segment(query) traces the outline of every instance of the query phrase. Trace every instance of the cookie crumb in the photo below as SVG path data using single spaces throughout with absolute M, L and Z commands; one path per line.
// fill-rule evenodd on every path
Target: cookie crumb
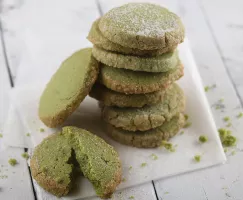
M 205 86 L 204 88 L 205 92 L 208 92 L 210 88 L 209 86 Z
M 126 178 L 122 178 L 122 182 L 126 182 Z
M 240 112 L 237 116 L 237 118 L 242 118 L 243 116 L 243 112 Z
M 45 129 L 44 128 L 40 128 L 40 132 L 45 132 Z
M 153 160 L 157 160 L 158 158 L 158 156 L 157 155 L 153 153 L 152 155 L 151 153 L 151 157 Z
M 236 154 L 236 151 L 232 151 L 231 154 L 232 156 Z
M 231 127 L 232 125 L 232 123 L 230 122 L 225 126 L 227 127 Z
M 0 138 L 4 137 L 3 136 L 0 132 Z
M 129 199 L 135 199 L 135 197 L 134 196 L 130 196 Z
M 15 166 L 17 164 L 17 160 L 12 158 L 8 160 L 8 162 L 11 166 Z
M 200 162 L 201 160 L 201 156 L 200 155 L 196 155 L 195 154 L 194 159 L 196 162 Z
M 208 141 L 208 140 L 207 136 L 203 135 L 202 134 L 199 138 L 199 141 L 202 143 L 204 143 Z
M 143 163 L 142 162 L 141 167 L 143 167 L 147 166 L 147 163 Z
M 230 121 L 230 117 L 228 116 L 227 116 L 222 119 L 226 122 Z
M 185 114 L 184 115 L 186 122 L 189 118 L 189 115 Z
M 231 131 L 226 129 L 221 128 L 219 129 L 218 130 L 219 134 L 221 141 L 221 142 L 223 145 L 223 146 L 227 147 L 231 147 L 235 145 L 237 140 L 235 136 L 232 136 L 232 132 Z
M 184 131 L 181 131 L 180 133 L 181 135 L 184 134 Z
M 190 122 L 186 122 L 184 126 L 182 127 L 184 128 L 188 128 L 193 124 Z
M 132 166 L 130 166 L 129 169 L 130 171 L 132 168 Z
M 165 193 L 164 191 L 164 194 L 168 194 L 170 193 L 166 191 Z
M 173 144 L 166 141 L 162 141 L 161 146 L 162 147 L 163 147 L 169 151 L 171 152 L 175 152 L 175 147 L 174 149 Z
M 21 156 L 26 159 L 30 158 L 29 157 L 29 154 L 25 152 L 25 154 L 24 152 Z
M 27 135 L 29 138 L 30 134 L 31 133 L 26 133 L 26 137 Z

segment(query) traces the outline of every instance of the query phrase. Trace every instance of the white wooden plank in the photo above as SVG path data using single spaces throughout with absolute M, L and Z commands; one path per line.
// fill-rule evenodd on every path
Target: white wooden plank
M 220 98 L 224 98 L 224 104 L 226 107 L 222 113 L 218 110 L 212 109 L 216 123 L 220 128 L 226 124 L 221 120 L 225 116 L 230 116 L 232 119 L 234 133 L 238 138 L 238 148 L 242 149 L 242 137 L 241 130 L 243 130 L 242 122 L 235 117 L 240 111 L 240 103 L 235 92 L 224 67 L 224 64 L 216 47 L 213 38 L 205 20 L 204 16 L 196 1 L 190 0 L 181 1 L 179 0 L 164 0 L 162 1 L 152 1 L 165 5 L 181 16 L 186 26 L 187 35 L 191 43 L 192 49 L 202 77 L 204 84 L 207 85 L 217 84 L 217 88 L 212 91 L 208 92 L 207 96 L 210 104 L 217 102 Z M 236 199 L 241 199 L 243 195 L 241 188 L 243 183 L 242 178 L 242 171 L 239 167 L 243 164 L 239 157 L 242 155 L 240 151 L 234 156 L 228 157 L 228 162 L 223 166 L 192 173 L 169 178 L 160 181 L 156 181 L 156 187 L 159 199 L 169 199 L 173 200 L 178 199 L 205 199 L 209 200 L 222 199 L 228 199 L 228 195 L 233 197 Z M 121 4 L 125 1 L 115 1 L 100 0 L 102 9 L 105 12 L 113 7 Z
M 234 0 L 233 2 L 225 0 L 220 1 L 220 0 L 211 1 L 209 0 L 201 0 L 201 6 L 203 10 L 208 21 L 210 27 L 213 32 L 214 38 L 218 44 L 219 48 L 225 64 L 227 68 L 241 99 L 243 99 L 243 66 L 242 68 L 243 62 L 243 42 L 242 38 L 243 34 L 243 1 L 239 0 Z
M 0 199 L 4 200 L 5 199 L 23 199 L 30 200 L 34 199 L 33 190 L 32 191 L 31 180 L 29 174 L 27 163 L 26 161 L 21 155 L 24 151 L 23 149 L 15 148 L 10 148 L 0 151 Z M 4 133 L 2 132 L 5 119 L 6 119 L 7 113 L 9 106 L 9 101 L 7 96 L 7 92 L 10 88 L 10 83 L 4 58 L 3 53 L 2 44 L 0 46 L 0 104 L 0 131 L 4 138 Z M 15 158 L 19 164 L 13 167 L 8 164 L 8 160 L 11 158 Z M 0 149 L 1 149 L 1 137 L 0 139 Z M 1 44 L 1 40 L 0 43 Z

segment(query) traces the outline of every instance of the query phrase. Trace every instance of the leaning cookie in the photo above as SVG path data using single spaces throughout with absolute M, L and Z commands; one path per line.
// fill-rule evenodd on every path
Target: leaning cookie
M 81 102 L 89 92 L 97 77 L 99 69 L 99 63 L 95 60 L 91 54 L 91 48 L 86 48 L 76 52 L 63 62 L 60 67 L 57 71 L 53 76 L 50 81 L 47 85 L 40 99 L 39 108 L 39 116 L 43 123 L 47 126 L 52 128 L 62 124 L 75 109 L 79 106 Z
M 130 94 L 140 94 L 149 93 L 161 90 L 166 88 L 184 75 L 184 69 L 183 64 L 179 63 L 176 69 L 165 72 L 158 73 L 140 72 L 130 70 L 111 67 L 104 65 L 101 66 L 98 81 L 105 86 L 110 89 L 121 93 Z
M 155 92 L 143 94 L 129 94 L 121 93 L 111 90 L 107 88 L 101 84 L 97 83 L 95 83 L 95 84 L 92 88 L 91 93 L 90 91 L 89 95 L 97 100 L 102 102 L 105 106 L 129 107 L 142 107 L 146 105 L 152 105 L 162 101 L 164 97 L 166 90 L 167 89 L 160 90 Z
M 100 20 L 98 25 L 101 32 L 107 39 L 122 46 L 144 50 L 151 50 L 158 49 L 175 46 L 182 42 L 183 42 L 185 33 L 183 24 L 178 16 L 167 9 L 158 5 L 147 3 L 130 3 L 124 5 L 120 7 L 115 8 L 107 12 Z
M 125 130 L 132 131 L 144 131 L 161 126 L 164 122 L 168 121 L 178 113 L 183 112 L 185 108 L 185 99 L 184 94 L 182 90 L 178 85 L 174 84 L 171 88 L 167 89 L 163 101 L 153 105 L 147 106 L 140 108 L 129 108 L 109 107 L 105 106 L 102 111 L 102 116 L 105 121 L 118 128 L 121 128 Z
M 180 129 L 184 126 L 185 120 L 184 116 L 183 114 L 179 114 L 175 116 L 171 119 L 172 120 L 166 122 L 162 125 L 154 129 L 153 129 L 146 131 L 135 131 L 137 132 L 127 131 L 120 128 L 117 128 L 108 123 L 106 123 L 106 134 L 110 136 L 111 138 L 120 143 L 131 146 L 141 148 L 153 148 L 161 146 L 163 140 L 167 140 L 176 135 Z
M 80 175 L 80 172 L 92 183 L 97 195 L 102 198 L 109 198 L 121 180 L 121 164 L 117 153 L 112 146 L 108 144 L 102 139 L 87 131 L 76 127 L 64 127 L 61 132 L 54 134 L 42 141 L 42 143 L 35 148 L 34 153 L 31 159 L 30 164 L 32 175 L 39 185 L 49 192 L 59 197 L 68 194 L 74 183 L 74 178 Z M 75 167 L 79 167 L 82 172 L 75 171 Z
M 92 50 L 92 53 L 95 58 L 99 61 L 106 65 L 117 68 L 129 69 L 135 71 L 156 72 L 167 72 L 167 71 L 175 69 L 177 67 L 179 58 L 178 57 L 178 52 L 177 50 L 162 54 L 162 55 L 155 56 L 149 57 L 142 57 L 129 55 L 125 55 L 109 51 L 106 51 L 96 46 L 94 46 Z
M 125 54 L 143 56 L 153 56 L 160 55 L 167 52 L 173 51 L 177 46 L 177 45 L 169 47 L 166 47 L 154 50 L 143 50 L 125 47 L 120 45 L 113 42 L 112 42 L 103 36 L 99 29 L 98 24 L 100 20 L 101 19 L 97 19 L 92 25 L 92 26 L 87 38 L 91 42 L 95 45 L 99 47 L 108 51 L 110 51 Z

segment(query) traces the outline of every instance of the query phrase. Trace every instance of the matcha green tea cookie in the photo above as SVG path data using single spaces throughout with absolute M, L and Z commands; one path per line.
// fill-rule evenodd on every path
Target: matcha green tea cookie
M 161 90 L 167 87 L 175 81 L 182 77 L 184 73 L 184 69 L 183 64 L 179 63 L 176 69 L 165 72 L 158 73 L 142 72 L 135 71 L 124 69 L 115 68 L 104 65 L 101 66 L 98 81 L 104 85 L 108 88 L 115 91 L 128 94 L 138 94 L 149 93 Z
M 108 106 L 129 107 L 142 107 L 146 105 L 150 105 L 155 104 L 162 101 L 165 94 L 165 89 L 150 93 L 142 94 L 126 94 L 117 92 L 109 89 L 102 85 L 98 83 L 96 83 L 92 88 L 92 89 L 89 95 L 94 98 L 104 103 L 104 105 Z
M 113 42 L 112 42 L 103 36 L 99 29 L 98 24 L 100 20 L 101 19 L 97 19 L 92 25 L 91 29 L 87 38 L 89 39 L 89 41 L 100 48 L 110 51 L 116 52 L 124 54 L 134 55 L 143 56 L 149 56 L 160 55 L 166 52 L 173 51 L 176 47 L 178 45 L 170 47 L 166 47 L 154 50 L 142 50 L 131 48 L 125 47 L 120 45 Z
M 178 51 L 174 51 L 166 53 L 161 55 L 150 57 L 143 57 L 127 55 L 124 55 L 108 51 L 106 51 L 96 46 L 95 45 L 92 51 L 93 56 L 99 61 L 106 65 L 117 68 L 121 68 L 128 69 L 136 71 L 157 72 L 165 72 L 176 68 L 177 67 L 179 58 L 178 57 Z
M 30 164 L 32 175 L 39 185 L 49 192 L 59 197 L 68 194 L 73 185 L 74 178 L 82 173 L 92 184 L 96 192 L 96 194 L 102 198 L 108 198 L 114 191 L 121 180 L 121 164 L 117 153 L 112 146 L 108 144 L 102 139 L 91 133 L 85 130 L 74 127 L 64 127 L 61 132 L 52 135 L 43 140 L 42 143 L 37 146 L 31 159 Z M 75 170 L 75 168 L 79 168 L 80 170 Z
M 171 12 L 167 9 L 160 6 L 148 3 L 130 3 L 124 5 L 120 7 L 115 8 L 106 13 L 100 20 L 98 25 L 101 32 L 107 39 L 122 46 L 144 50 L 151 50 L 158 49 L 175 46 L 182 42 L 184 38 L 184 27 L 179 17 L 175 14 Z
M 154 129 L 153 129 L 146 131 L 139 131 L 133 132 L 124 130 L 120 128 L 117 128 L 108 123 L 106 123 L 106 134 L 108 134 L 111 138 L 120 143 L 140 148 L 154 148 L 160 146 L 161 146 L 163 140 L 167 140 L 169 139 L 178 133 L 178 132 L 183 126 L 185 122 L 184 115 L 182 114 L 178 114 L 180 115 L 175 116 L 169 121 L 167 121 L 162 125 Z
M 56 127 L 62 124 L 74 110 L 78 107 L 81 102 L 89 92 L 92 86 L 97 78 L 98 72 L 98 67 L 99 63 L 92 57 L 91 52 L 91 48 L 87 48 L 78 51 L 65 60 L 57 71 L 53 76 L 50 81 L 47 85 L 40 99 L 39 110 L 39 116 L 42 121 L 46 126 L 51 127 Z
M 185 107 L 185 98 L 182 90 L 178 85 L 174 84 L 172 87 L 167 90 L 165 95 L 163 101 L 157 104 L 149 106 L 145 106 L 141 108 L 129 108 L 109 107 L 105 106 L 102 111 L 102 116 L 105 121 L 118 128 L 121 128 L 125 130 L 132 131 L 145 131 L 162 125 L 166 121 L 168 121 L 178 113 L 183 112 Z

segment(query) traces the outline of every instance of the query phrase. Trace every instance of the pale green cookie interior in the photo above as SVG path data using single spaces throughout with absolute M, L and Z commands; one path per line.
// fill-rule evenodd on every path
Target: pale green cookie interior
M 154 73 L 138 71 L 134 71 L 126 69 L 116 68 L 104 65 L 100 68 L 100 72 L 99 76 L 98 81 L 104 85 L 108 88 L 115 91 L 128 94 L 135 94 L 148 93 L 160 90 L 167 87 L 169 85 L 180 78 L 183 74 L 183 66 L 179 63 L 176 68 L 167 72 Z
M 176 68 L 178 64 L 179 57 L 178 56 L 178 50 L 162 54 L 157 56 L 143 57 L 127 55 L 119 54 L 114 52 L 108 51 L 106 51 L 96 46 L 94 46 L 93 50 L 92 48 L 92 53 L 95 58 L 99 61 L 109 66 L 117 68 L 121 68 L 128 69 L 136 71 L 157 72 L 165 72 Z
M 179 114 L 175 116 L 171 119 L 172 120 L 166 122 L 162 125 L 156 128 L 146 131 L 137 131 L 135 132 L 123 130 L 124 129 L 114 127 L 108 123 L 106 125 L 107 130 L 106 134 L 108 134 L 111 138 L 120 143 L 140 148 L 152 148 L 157 147 L 161 145 L 163 140 L 167 140 L 176 135 L 178 131 L 182 128 L 185 122 L 184 116 L 183 114 Z
M 87 48 L 76 52 L 63 62 L 60 67 L 57 71 L 53 76 L 50 81 L 47 85 L 41 97 L 39 107 L 39 115 L 41 119 L 47 126 L 54 127 L 61 124 L 79 105 L 88 93 L 96 78 L 98 73 L 98 63 L 91 55 L 91 48 Z
M 93 23 L 91 29 L 87 38 L 88 38 L 90 42 L 91 42 L 95 45 L 106 50 L 120 53 L 125 54 L 133 55 L 146 56 L 158 55 L 171 51 L 175 49 L 177 45 L 176 46 L 161 48 L 154 50 L 143 50 L 125 47 L 120 45 L 113 42 L 112 42 L 103 36 L 99 29 L 98 24 L 100 20 L 101 19 L 98 19 L 94 22 Z
M 40 171 L 50 178 L 54 179 L 60 184 L 71 184 L 72 175 L 74 167 L 74 162 L 79 167 L 84 176 L 88 178 L 92 184 L 98 196 L 103 197 L 109 196 L 113 191 L 109 191 L 109 186 L 114 184 L 113 189 L 119 184 L 119 178 L 121 171 L 119 158 L 117 153 L 112 146 L 108 145 L 104 140 L 96 136 L 85 130 L 74 127 L 64 127 L 61 132 L 54 135 L 44 140 L 41 144 L 36 147 L 32 158 L 37 164 L 39 172 Z
M 117 92 L 109 89 L 102 85 L 103 84 L 96 83 L 92 88 L 92 89 L 89 95 L 94 98 L 103 103 L 107 106 L 129 107 L 143 107 L 144 105 L 148 105 L 155 104 L 161 101 L 162 101 L 163 98 L 165 94 L 166 89 L 150 93 L 142 94 L 126 94 Z
M 102 111 L 102 115 L 105 121 L 111 124 L 116 127 L 121 128 L 125 130 L 132 131 L 138 131 L 136 130 L 144 131 L 161 126 L 165 121 L 169 121 L 172 117 L 179 113 L 184 111 L 185 105 L 185 99 L 184 94 L 181 88 L 175 83 L 173 86 L 166 90 L 166 93 L 162 102 L 152 105 L 148 106 L 148 105 L 141 108 L 129 108 L 109 107 L 105 106 Z
M 99 23 L 99 28 L 103 35 L 107 38 L 113 42 L 127 47 L 134 48 L 151 50 L 176 45 L 182 42 L 184 38 L 184 27 L 179 17 L 175 14 L 171 12 L 167 9 L 160 6 L 148 3 L 130 3 L 124 5 L 120 7 L 115 8 L 107 12 L 101 19 Z

